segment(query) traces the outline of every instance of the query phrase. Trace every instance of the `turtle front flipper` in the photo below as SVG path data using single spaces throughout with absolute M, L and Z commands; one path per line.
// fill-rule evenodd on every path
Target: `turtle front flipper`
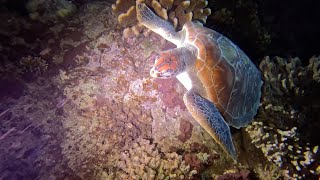
M 151 30 L 156 33 L 160 35 L 167 40 L 177 45 L 180 45 L 180 37 L 171 23 L 161 18 L 155 14 L 143 3 L 138 3 L 137 1 L 136 7 L 137 13 L 137 17 L 138 21 Z
M 232 138 L 229 126 L 227 125 L 219 111 L 213 103 L 203 97 L 193 89 L 190 89 L 184 96 L 184 101 L 187 108 L 190 112 L 196 121 L 214 138 L 216 142 L 220 144 L 227 153 L 236 161 L 237 157 L 235 148 L 233 144 Z

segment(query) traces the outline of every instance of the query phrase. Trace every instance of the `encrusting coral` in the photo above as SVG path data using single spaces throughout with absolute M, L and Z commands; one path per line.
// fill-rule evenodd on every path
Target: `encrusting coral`
M 158 15 L 162 18 L 169 21 L 173 24 L 176 29 L 181 29 L 184 24 L 193 20 L 198 21 L 202 23 L 206 22 L 207 18 L 211 13 L 210 8 L 207 8 L 208 2 L 207 0 L 137 0 L 137 2 L 144 2 Z M 136 6 L 135 8 L 136 1 L 132 0 L 117 0 L 116 4 L 113 4 L 112 7 L 114 14 L 118 16 L 119 24 L 126 28 L 123 30 L 124 37 L 137 36 L 142 33 L 147 36 L 150 32 L 150 30 L 144 28 L 142 24 L 137 21 L 136 16 Z
M 319 87 L 319 72 L 320 68 L 319 63 L 319 57 L 312 57 L 309 61 L 309 65 L 303 66 L 299 58 L 293 58 L 285 59 L 278 57 L 272 59 L 265 57 L 260 64 L 260 68 L 263 73 L 265 83 L 264 86 L 264 94 L 259 115 L 256 121 L 249 125 L 246 129 L 256 147 L 260 148 L 268 160 L 275 163 L 284 170 L 284 174 L 290 178 L 306 178 L 320 173 L 320 165 L 318 159 L 320 154 L 317 143 L 304 139 L 306 137 L 312 137 L 313 132 L 311 127 L 320 127 L 316 117 L 311 115 L 317 106 L 317 102 L 309 101 L 309 96 L 317 91 L 317 87 Z M 307 99 L 308 103 L 305 102 Z
M 182 156 L 174 152 L 172 153 L 162 153 L 155 144 L 151 143 L 150 140 L 139 138 L 132 146 L 132 147 L 122 152 L 120 156 L 120 160 L 118 163 L 119 171 L 117 172 L 117 176 L 122 179 L 127 179 L 131 178 L 136 179 L 188 179 L 193 177 L 193 175 L 197 174 L 197 170 L 192 170 L 188 164 L 184 161 Z

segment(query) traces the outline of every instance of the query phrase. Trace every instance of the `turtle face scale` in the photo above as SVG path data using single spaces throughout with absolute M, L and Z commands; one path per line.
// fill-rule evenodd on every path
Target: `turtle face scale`
M 158 78 L 171 78 L 181 73 L 180 67 L 182 67 L 182 64 L 183 62 L 179 60 L 179 54 L 176 53 L 170 50 L 169 51 L 165 51 L 160 53 L 158 57 L 156 58 L 155 63 L 150 71 L 150 75 L 153 77 Z

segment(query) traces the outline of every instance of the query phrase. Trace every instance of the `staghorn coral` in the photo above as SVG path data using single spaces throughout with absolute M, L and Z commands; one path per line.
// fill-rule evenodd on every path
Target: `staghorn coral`
M 139 137 L 152 138 L 156 144 L 159 153 L 176 152 L 189 159 L 190 169 L 199 167 L 199 159 L 203 171 L 201 175 L 223 174 L 226 169 L 236 169 L 229 160 L 225 158 L 222 152 L 209 135 L 196 123 L 185 109 L 182 99 L 182 95 L 185 90 L 181 84 L 169 81 L 156 82 L 149 78 L 149 70 L 152 65 L 145 57 L 146 48 L 153 48 L 141 45 L 142 38 L 135 42 L 133 38 L 123 42 L 121 38 L 123 33 L 117 30 L 115 19 L 110 17 L 111 9 L 106 2 L 94 1 L 82 6 L 76 13 L 75 18 L 69 18 L 68 22 L 54 23 L 49 26 L 33 21 L 37 26 L 10 18 L 3 17 L 6 28 L 5 34 L 13 32 L 17 35 L 13 39 L 1 36 L 0 54 L 4 61 L 0 62 L 0 73 L 4 72 L 8 78 L 0 81 L 1 103 L 0 107 L 1 129 L 0 135 L 1 147 L 0 179 L 18 179 L 22 177 L 29 179 L 113 179 L 118 170 L 115 166 L 119 161 L 121 149 L 126 145 L 132 147 L 132 140 Z M 22 74 L 15 76 L 17 67 L 12 61 L 17 60 L 26 54 L 31 54 L 40 56 L 50 64 L 50 72 L 44 77 L 36 77 L 35 82 L 24 83 L 20 78 Z M 180 123 L 180 119 L 186 119 L 193 125 L 192 132 L 185 128 L 192 136 L 184 143 L 178 140 Z M 263 173 L 269 175 L 275 172 L 268 169 L 262 168 Z M 176 146 L 175 150 L 169 151 L 172 145 Z M 210 161 L 214 157 L 214 163 L 205 163 Z M 250 158 L 256 160 L 253 154 Z M 251 164 L 255 169 L 257 164 Z M 59 62 L 54 65 L 52 61 Z M 19 28 L 14 24 L 20 24 Z
M 181 156 L 176 153 L 164 153 L 160 151 L 156 145 L 145 139 L 140 138 L 128 149 L 123 151 L 120 156 L 120 160 L 117 165 L 120 169 L 117 173 L 117 177 L 121 179 L 130 179 L 128 178 L 138 179 L 189 179 L 193 177 L 197 172 L 196 170 L 192 170 L 189 165 L 188 166 Z
M 299 58 L 293 58 L 285 59 L 278 57 L 272 59 L 265 57 L 260 64 L 260 69 L 262 70 L 265 82 L 264 87 L 264 93 L 260 115 L 258 116 L 258 120 L 249 125 L 246 129 L 254 144 L 261 149 L 267 159 L 282 168 L 286 176 L 290 178 L 306 178 L 320 173 L 319 168 L 319 156 L 318 145 L 310 139 L 307 141 L 306 137 L 312 137 L 315 132 L 313 132 L 319 125 L 316 118 L 311 115 L 314 110 L 316 113 L 317 102 L 310 101 L 309 96 L 316 92 L 319 84 L 319 57 L 312 57 L 309 61 L 309 65 L 303 66 Z
M 143 2 L 153 9 L 157 15 L 164 19 L 169 21 L 173 24 L 176 29 L 181 29 L 184 24 L 193 20 L 198 21 L 205 23 L 208 17 L 211 13 L 210 8 L 207 8 L 208 2 L 207 0 L 137 0 L 137 2 Z M 112 7 L 114 14 L 118 16 L 119 24 L 125 28 L 123 32 L 124 37 L 137 36 L 142 33 L 146 36 L 150 33 L 150 30 L 144 28 L 144 26 L 139 23 L 136 18 L 136 6 L 135 8 L 136 1 L 132 0 L 117 0 L 116 4 L 113 4 Z
M 179 119 L 191 120 L 189 115 L 185 109 L 181 109 L 178 105 L 184 102 L 180 99 L 183 88 L 178 92 L 179 83 L 174 85 L 177 89 L 168 88 L 169 92 L 176 91 L 174 99 L 169 101 L 176 108 L 167 108 L 160 96 L 159 86 L 148 75 L 152 64 L 144 56 L 144 50 L 141 46 L 141 41 L 134 41 L 130 44 L 122 40 L 122 33 L 116 27 L 114 19 L 110 17 L 111 9 L 106 2 L 95 1 L 89 3 L 78 11 L 74 18 L 70 18 L 68 22 L 54 24 L 50 27 L 44 26 L 30 26 L 28 30 L 22 23 L 20 33 L 16 36 L 24 39 L 27 45 L 9 46 L 11 42 L 1 36 L 3 50 L 1 54 L 5 62 L 0 62 L 0 71 L 5 73 L 7 78 L 0 81 L 1 104 L 0 109 L 1 127 L 0 131 L 1 147 L 0 179 L 18 179 L 22 177 L 29 179 L 111 179 L 117 170 L 114 166 L 118 161 L 122 147 L 133 144 L 132 140 L 139 137 L 152 138 L 161 150 L 160 155 L 173 144 L 180 148 L 187 149 L 189 143 L 200 142 L 212 150 L 219 150 L 212 139 L 193 121 L 192 135 L 186 144 L 177 140 L 179 129 Z M 46 73 L 44 77 L 39 76 L 26 83 L 11 70 L 17 70 L 17 65 L 12 62 L 19 59 L 26 54 L 40 56 L 50 64 L 50 73 Z M 220 158 L 219 162 L 214 162 L 221 172 L 230 165 Z M 207 154 L 199 154 L 199 159 L 207 160 Z M 162 91 L 166 90 L 164 85 L 169 83 L 162 83 Z M 161 156 L 171 162 L 170 158 Z M 214 167 L 207 166 L 206 170 Z M 37 22 L 31 22 L 37 24 L 42 24 Z M 40 30 L 35 32 L 30 30 Z M 6 63 L 10 60 L 11 64 Z

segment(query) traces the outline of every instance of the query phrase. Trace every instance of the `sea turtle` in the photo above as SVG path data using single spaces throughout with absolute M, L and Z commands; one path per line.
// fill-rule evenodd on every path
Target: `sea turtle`
M 245 126 L 252 121 L 257 112 L 260 101 L 262 81 L 261 74 L 245 53 L 226 37 L 211 29 L 204 27 L 199 23 L 193 22 L 189 22 L 184 25 L 181 31 L 176 32 L 174 27 L 169 22 L 162 19 L 156 15 L 143 3 L 137 3 L 136 7 L 137 11 L 137 19 L 145 26 L 177 46 L 176 48 L 161 52 L 155 62 L 154 66 L 150 71 L 150 76 L 158 78 L 165 78 L 176 77 L 184 86 L 187 90 L 183 98 L 185 104 L 187 108 L 196 121 L 215 139 L 232 158 L 236 161 L 237 155 L 232 139 L 230 129 L 228 125 L 238 128 Z

